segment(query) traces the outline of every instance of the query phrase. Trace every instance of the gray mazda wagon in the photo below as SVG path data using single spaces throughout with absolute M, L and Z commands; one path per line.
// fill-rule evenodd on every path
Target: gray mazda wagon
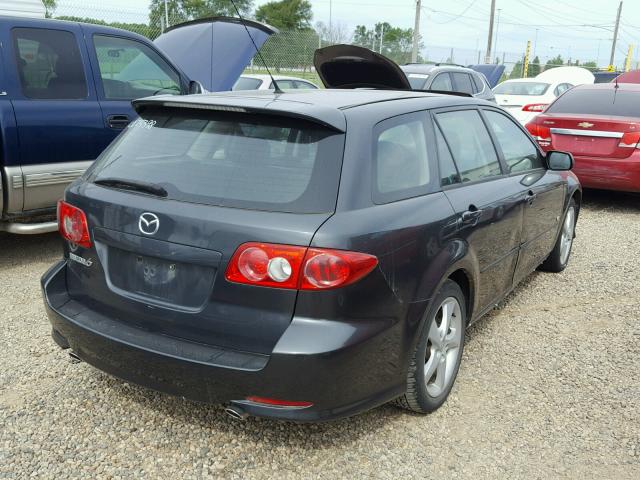
M 568 153 L 542 152 L 526 131 L 509 115 L 491 103 L 467 97 L 398 90 L 343 90 L 236 92 L 134 100 L 140 118 L 110 145 L 84 176 L 69 187 L 59 205 L 60 232 L 64 238 L 64 258 L 43 275 L 42 288 L 55 342 L 75 357 L 124 380 L 186 398 L 223 404 L 235 419 L 253 415 L 301 421 L 320 421 L 353 415 L 390 401 L 415 412 L 431 412 L 445 401 L 458 374 L 467 326 L 480 318 L 535 269 L 562 272 L 569 259 L 582 194 Z M 331 70 L 318 69 L 328 83 Z

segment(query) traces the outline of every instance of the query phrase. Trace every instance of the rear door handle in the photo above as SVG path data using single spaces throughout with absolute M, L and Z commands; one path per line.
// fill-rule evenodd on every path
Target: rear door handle
M 107 118 L 107 123 L 110 128 L 115 129 L 123 129 L 130 123 L 128 115 L 122 114 L 116 114 L 114 115 L 109 115 Z

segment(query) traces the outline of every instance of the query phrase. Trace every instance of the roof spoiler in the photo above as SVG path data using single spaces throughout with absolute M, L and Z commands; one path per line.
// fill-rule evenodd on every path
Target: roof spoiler
M 346 132 L 346 122 L 343 114 L 337 110 L 332 109 L 320 111 L 315 107 L 302 104 L 300 110 L 284 110 L 273 108 L 273 101 L 266 106 L 256 105 L 238 105 L 228 102 L 232 97 L 225 98 L 220 95 L 218 103 L 207 103 L 195 100 L 195 96 L 183 97 L 185 100 L 177 99 L 173 95 L 164 97 L 150 97 L 132 100 L 132 106 L 139 115 L 148 107 L 155 107 L 198 110 L 216 112 L 239 113 L 246 113 L 279 116 L 303 120 L 322 126 L 341 133 Z M 185 101 L 188 97 L 190 101 Z
M 438 94 L 450 95 L 464 97 L 468 97 L 472 98 L 473 96 L 474 95 L 464 92 L 451 91 L 435 90 L 431 90 L 427 89 L 423 90 L 415 90 L 415 89 L 412 91 L 418 92 L 422 92 Z

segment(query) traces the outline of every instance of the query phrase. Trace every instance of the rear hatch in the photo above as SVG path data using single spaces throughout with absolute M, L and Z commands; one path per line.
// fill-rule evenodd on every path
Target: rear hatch
M 596 86 L 581 86 L 568 91 L 555 102 L 541 115 L 536 118 L 538 128 L 548 129 L 552 149 L 571 152 L 576 155 L 610 158 L 627 158 L 632 154 L 640 140 L 640 91 L 628 91 L 617 89 L 612 85 L 601 84 Z
M 68 190 L 66 200 L 86 212 L 93 242 L 92 249 L 75 253 L 94 260 L 92 266 L 70 261 L 68 287 L 71 295 L 80 302 L 126 324 L 190 341 L 268 355 L 292 319 L 297 291 L 235 284 L 224 279 L 226 267 L 235 250 L 246 241 L 308 246 L 316 230 L 334 213 L 345 134 L 310 121 L 265 114 L 177 107 L 145 106 L 139 111 L 140 117 L 100 157 L 83 182 Z

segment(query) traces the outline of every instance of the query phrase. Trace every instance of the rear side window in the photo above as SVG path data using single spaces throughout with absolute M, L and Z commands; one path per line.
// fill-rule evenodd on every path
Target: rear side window
M 490 136 L 478 111 L 474 110 L 461 110 L 437 114 L 436 118 L 446 139 L 463 182 L 477 181 L 502 174 L 500 164 Z
M 236 91 L 239 90 L 258 90 L 262 83 L 262 80 L 260 79 L 245 77 L 240 77 L 233 86 L 232 90 Z
M 612 84 L 609 88 L 573 88 L 560 97 L 546 109 L 546 113 L 577 114 L 609 115 L 613 116 L 634 117 L 640 116 L 640 92 L 630 90 L 626 90 L 622 87 L 616 90 Z
M 24 28 L 13 28 L 12 34 L 19 77 L 22 91 L 25 97 L 36 99 L 83 99 L 87 97 L 88 92 L 83 63 L 75 36 L 71 32 L 59 30 Z
M 307 82 L 301 81 L 294 81 L 294 87 L 300 89 L 317 89 L 317 87 L 313 84 Z
M 484 84 L 484 80 L 477 74 L 473 74 L 472 77 L 474 82 L 475 88 L 475 93 L 478 93 L 483 91 L 485 87 Z
M 431 181 L 431 174 L 428 156 L 425 126 L 425 115 L 421 113 L 400 116 L 383 122 L 376 127 L 374 159 L 374 202 L 383 203 L 416 196 L 425 193 Z
M 453 79 L 456 87 L 456 91 L 464 93 L 473 94 L 474 92 L 470 75 L 466 73 L 452 72 Z
M 292 80 L 276 80 L 277 83 L 280 89 L 292 89 L 297 88 Z M 269 89 L 274 89 L 274 86 L 272 82 Z
M 132 99 L 159 94 L 181 94 L 179 75 L 152 49 L 140 42 L 124 38 L 99 35 L 94 35 L 94 43 L 104 90 L 105 99 Z
M 433 81 L 430 87 L 431 90 L 448 91 L 453 91 L 453 87 L 449 73 L 441 73 L 436 76 Z
M 321 213 L 334 211 L 337 195 L 344 140 L 343 135 L 306 121 L 266 115 L 154 107 L 141 112 L 141 119 L 134 121 L 100 157 L 92 174 L 90 181 L 111 178 L 134 180 L 161 185 L 167 192 L 169 198 L 187 202 L 258 210 L 300 213 Z
M 484 113 L 491 128 L 502 151 L 508 168 L 508 172 L 521 172 L 544 167 L 542 159 L 533 143 L 527 136 L 512 120 L 498 112 L 486 110 Z

